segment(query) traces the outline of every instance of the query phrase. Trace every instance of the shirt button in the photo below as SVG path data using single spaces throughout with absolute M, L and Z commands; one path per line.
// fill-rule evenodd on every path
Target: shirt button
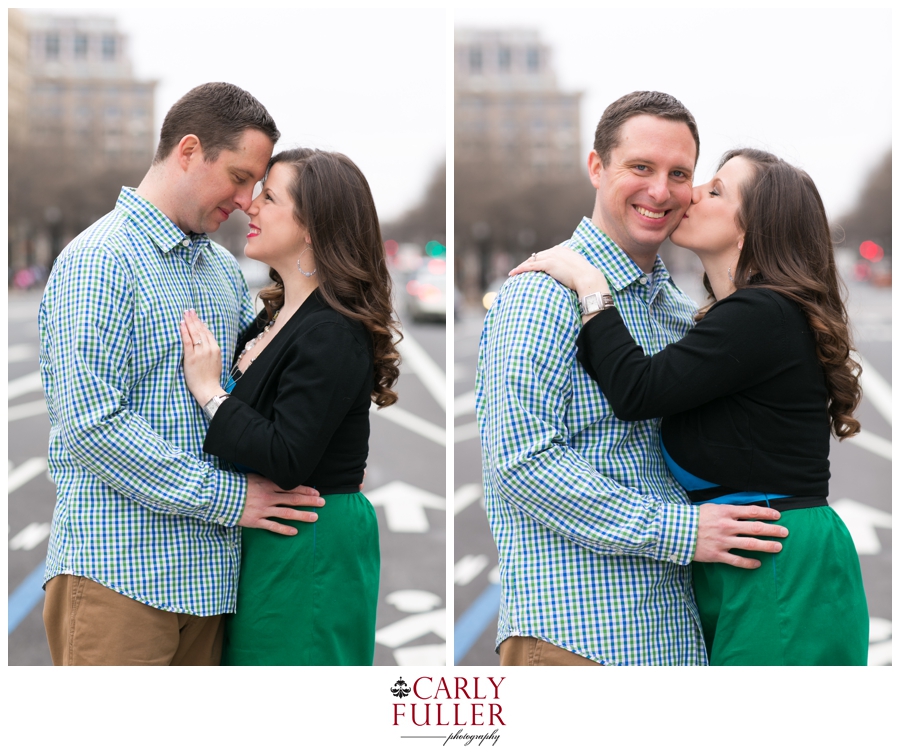
M 184 239 L 182 242 L 182 246 L 187 247 L 191 246 L 190 245 L 190 241 L 188 239 Z
M 218 524 L 224 526 L 225 524 L 225 518 L 223 517 L 218 517 L 216 521 L 217 521 Z
M 674 555 L 670 555 L 668 559 L 672 562 L 675 563 L 679 562 L 678 561 L 677 555 L 673 554 Z
M 639 282 L 644 285 L 646 285 L 648 281 L 647 277 L 646 276 L 642 276 L 639 278 Z

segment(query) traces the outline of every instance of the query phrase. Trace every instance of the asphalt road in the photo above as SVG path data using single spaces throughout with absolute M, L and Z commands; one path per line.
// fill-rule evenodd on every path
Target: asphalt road
M 849 310 L 857 348 L 864 360 L 864 396 L 858 415 L 865 431 L 860 439 L 839 443 L 832 440 L 830 502 L 841 515 L 853 535 L 860 558 L 870 614 L 870 665 L 892 665 L 891 561 L 892 557 L 891 480 L 891 291 L 856 283 L 850 286 Z M 498 665 L 498 658 L 494 650 L 499 592 L 496 550 L 483 508 L 480 449 L 474 412 L 474 389 L 478 342 L 483 320 L 483 311 L 469 311 L 456 325 L 454 339 L 454 438 L 455 442 L 454 499 L 455 663 L 465 665 Z M 701 293 L 687 280 L 681 279 L 678 283 L 698 301 Z
M 375 665 L 442 665 L 446 660 L 445 549 L 446 534 L 445 357 L 446 327 L 442 324 L 404 324 L 405 341 L 400 346 L 404 361 L 397 389 L 401 399 L 396 406 L 372 414 L 369 462 L 364 491 L 375 506 L 380 526 L 382 566 L 377 622 Z M 49 426 L 39 381 L 37 311 L 41 293 L 9 293 L 9 529 L 8 578 L 9 600 L 8 665 L 49 665 L 50 661 L 41 616 L 43 597 L 40 584 L 56 490 L 45 472 Z

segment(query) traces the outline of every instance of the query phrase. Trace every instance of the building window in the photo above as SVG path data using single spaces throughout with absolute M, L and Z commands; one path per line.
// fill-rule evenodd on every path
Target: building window
M 526 67 L 529 72 L 535 72 L 539 71 L 540 59 L 539 49 L 534 47 L 529 47 L 526 51 Z
M 48 34 L 45 38 L 45 52 L 47 60 L 58 60 L 60 49 L 60 40 L 58 34 Z
M 471 72 L 476 73 L 480 73 L 482 69 L 482 52 L 481 48 L 474 47 L 469 49 L 469 63 Z
M 74 55 L 76 59 L 87 59 L 88 41 L 88 37 L 83 34 L 76 34 L 74 38 Z
M 110 61 L 115 59 L 116 55 L 116 38 L 113 36 L 104 36 L 102 39 L 102 56 L 104 60 Z
M 511 66 L 511 50 L 507 47 L 500 47 L 498 53 L 498 66 L 501 71 L 508 71 Z

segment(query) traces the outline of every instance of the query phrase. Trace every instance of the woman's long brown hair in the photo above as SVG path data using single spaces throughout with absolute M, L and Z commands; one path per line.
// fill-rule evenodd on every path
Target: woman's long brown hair
M 377 213 L 368 183 L 356 164 L 343 154 L 302 148 L 282 151 L 271 158 L 268 169 L 278 162 L 291 166 L 294 175 L 290 186 L 295 218 L 308 230 L 314 255 L 320 291 L 326 302 L 335 310 L 363 324 L 372 336 L 374 349 L 374 385 L 372 400 L 381 408 L 395 404 L 398 395 L 392 389 L 399 378 L 400 357 L 395 347 L 402 337 L 392 304 L 391 285 Z M 284 304 L 284 282 L 275 270 L 269 270 L 273 284 L 259 293 L 270 318 Z
M 718 168 L 735 157 L 741 157 L 753 164 L 754 174 L 741 188 L 741 206 L 736 220 L 744 233 L 742 250 L 733 276 L 736 289 L 761 288 L 772 290 L 796 302 L 804 313 L 815 338 L 817 356 L 823 368 L 829 397 L 828 410 L 833 434 L 841 440 L 860 432 L 860 423 L 853 416 L 861 398 L 860 365 L 851 357 L 852 343 L 844 299 L 844 286 L 837 273 L 832 239 L 823 203 L 814 183 L 807 173 L 764 151 L 753 149 L 736 149 L 725 154 Z M 712 289 L 704 273 L 704 285 L 712 296 Z

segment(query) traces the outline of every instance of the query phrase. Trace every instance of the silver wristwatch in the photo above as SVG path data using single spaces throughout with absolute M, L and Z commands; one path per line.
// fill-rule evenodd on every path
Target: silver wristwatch
M 212 420 L 216 412 L 223 402 L 231 396 L 228 394 L 222 394 L 211 398 L 203 407 L 203 411 L 209 420 Z
M 615 306 L 612 296 L 609 294 L 603 294 L 599 292 L 595 292 L 584 297 L 579 300 L 582 316 L 592 314 Z

